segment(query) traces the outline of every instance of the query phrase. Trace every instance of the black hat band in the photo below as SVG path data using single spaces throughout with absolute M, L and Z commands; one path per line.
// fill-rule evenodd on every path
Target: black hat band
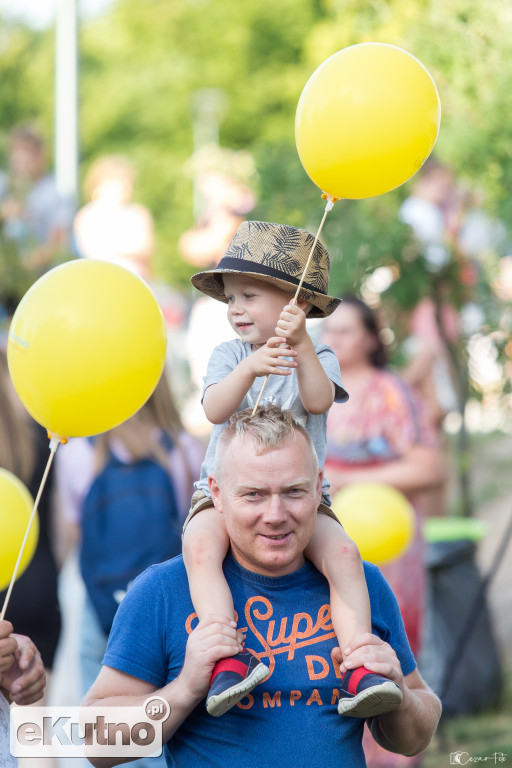
M 242 272 L 251 272 L 260 274 L 282 280 L 297 286 L 298 286 L 301 280 L 287 273 L 272 267 L 241 258 L 223 257 L 213 272 L 218 279 L 223 276 L 216 271 L 224 269 Z M 303 280 L 301 288 L 308 291 L 325 296 L 325 292 L 309 283 Z

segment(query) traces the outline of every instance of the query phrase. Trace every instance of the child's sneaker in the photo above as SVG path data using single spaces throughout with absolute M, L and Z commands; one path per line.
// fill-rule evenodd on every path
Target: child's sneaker
M 402 691 L 398 684 L 391 680 L 378 674 L 371 672 L 364 667 L 359 667 L 354 670 L 347 671 L 343 674 L 340 689 L 341 693 L 338 705 L 338 713 L 343 716 L 366 718 L 380 715 L 394 710 L 401 704 L 403 697 Z
M 209 714 L 216 717 L 225 713 L 242 699 L 270 673 L 268 667 L 246 650 L 234 656 L 222 659 L 214 666 L 210 687 L 206 701 L 206 707 Z

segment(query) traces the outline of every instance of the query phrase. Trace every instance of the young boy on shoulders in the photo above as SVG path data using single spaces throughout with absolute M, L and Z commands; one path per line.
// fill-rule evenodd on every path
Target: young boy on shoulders
M 189 515 L 184 525 L 183 552 L 193 605 L 200 619 L 209 614 L 225 615 L 236 626 L 232 596 L 221 567 L 230 545 L 222 517 L 214 508 L 208 488 L 208 475 L 213 472 L 216 444 L 225 424 L 234 412 L 255 405 L 265 380 L 269 376 L 259 405 L 276 404 L 292 411 L 310 433 L 322 470 L 325 461 L 327 412 L 334 401 L 343 402 L 349 397 L 342 387 L 338 362 L 332 350 L 327 345 L 315 345 L 306 330 L 306 317 L 327 317 L 341 301 L 327 294 L 329 279 L 329 256 L 323 244 L 318 242 L 297 302 L 292 302 L 314 240 L 310 233 L 290 226 L 252 221 L 241 224 L 223 257 L 215 269 L 196 274 L 191 279 L 196 288 L 208 295 L 227 304 L 228 319 L 238 338 L 215 347 L 209 362 L 203 390 L 203 405 L 206 415 L 214 426 Z M 324 476 L 321 502 L 313 536 L 305 554 L 329 582 L 333 626 L 342 651 L 348 654 L 352 638 L 371 629 L 369 598 L 359 552 L 330 509 L 329 484 Z M 217 717 L 225 713 L 265 678 L 269 670 L 261 661 L 244 649 L 241 641 L 238 656 L 219 661 L 214 670 L 206 705 L 209 713 Z M 343 676 L 338 709 L 340 714 L 358 717 L 376 716 L 400 706 L 402 696 L 400 688 L 390 680 L 360 667 L 351 684 L 352 670 Z

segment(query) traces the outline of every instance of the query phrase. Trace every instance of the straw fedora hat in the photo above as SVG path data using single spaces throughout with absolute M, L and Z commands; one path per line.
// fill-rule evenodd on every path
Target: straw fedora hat
M 309 232 L 291 226 L 257 221 L 245 221 L 240 225 L 232 239 L 223 257 L 216 268 L 197 273 L 191 277 L 192 284 L 203 293 L 227 304 L 221 275 L 232 273 L 243 274 L 276 286 L 289 293 L 295 293 L 299 283 L 315 238 Z M 328 253 L 324 245 L 318 241 L 302 286 L 300 295 L 313 306 L 307 317 L 325 317 L 331 314 L 342 300 L 328 295 L 329 273 L 330 262 Z

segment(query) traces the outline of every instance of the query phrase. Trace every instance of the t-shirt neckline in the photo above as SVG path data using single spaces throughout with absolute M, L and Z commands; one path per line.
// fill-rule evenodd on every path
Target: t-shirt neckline
M 279 589 L 292 585 L 295 587 L 302 583 L 311 579 L 317 573 L 315 568 L 307 559 L 303 566 L 297 570 L 289 574 L 282 576 L 267 576 L 256 573 L 240 565 L 235 559 L 231 551 L 229 551 L 224 561 L 224 568 L 229 572 L 246 583 L 250 583 L 256 586 L 261 586 L 270 589 Z

